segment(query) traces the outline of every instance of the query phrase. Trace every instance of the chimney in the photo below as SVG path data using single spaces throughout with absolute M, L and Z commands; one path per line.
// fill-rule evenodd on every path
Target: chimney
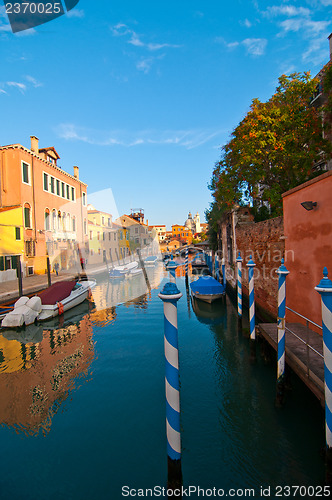
M 35 136 L 30 136 L 31 142 L 31 151 L 37 154 L 39 153 L 39 139 Z
M 77 179 L 79 179 L 79 167 L 77 166 L 72 167 L 74 168 L 74 177 Z
M 148 226 L 148 218 L 146 221 L 146 225 Z
M 330 57 L 331 62 L 332 60 L 332 33 L 331 33 L 328 38 L 329 39 L 329 43 Z

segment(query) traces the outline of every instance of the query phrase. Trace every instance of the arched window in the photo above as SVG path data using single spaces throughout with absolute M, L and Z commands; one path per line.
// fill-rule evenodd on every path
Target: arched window
M 57 229 L 57 214 L 55 209 L 53 209 L 52 212 L 52 228 L 55 232 Z
M 77 217 L 73 216 L 72 221 L 72 231 L 75 232 L 76 232 L 76 218 Z
M 61 226 L 61 212 L 59 209 L 58 214 L 58 229 L 60 232 Z
M 66 231 L 66 214 L 64 211 L 62 214 L 62 227 L 63 231 Z
M 24 224 L 25 228 L 30 228 L 32 227 L 31 222 L 31 207 L 29 203 L 25 203 L 24 206 Z
M 67 231 L 71 231 L 71 217 L 69 213 L 67 213 L 66 222 L 66 229 Z
M 46 208 L 44 214 L 44 226 L 46 231 L 50 230 L 50 212 L 48 208 Z

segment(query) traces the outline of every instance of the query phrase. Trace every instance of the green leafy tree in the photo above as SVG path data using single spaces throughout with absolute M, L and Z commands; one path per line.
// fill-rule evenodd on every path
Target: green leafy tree
M 253 100 L 249 112 L 232 133 L 230 141 L 223 147 L 221 159 L 215 166 L 210 187 L 216 200 L 221 206 L 230 207 L 236 203 L 252 201 L 255 206 L 265 201 L 270 204 L 272 217 L 282 213 L 281 194 L 321 172 L 313 172 L 313 164 L 323 158 L 331 158 L 331 144 L 323 135 L 323 129 L 321 113 L 309 104 L 318 81 L 311 78 L 309 73 L 294 73 L 289 76 L 283 75 L 279 78 L 279 84 L 274 95 L 265 104 L 257 99 Z

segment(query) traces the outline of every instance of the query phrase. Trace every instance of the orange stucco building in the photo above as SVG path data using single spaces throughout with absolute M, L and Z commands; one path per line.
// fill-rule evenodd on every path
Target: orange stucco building
M 172 225 L 172 237 L 177 239 L 182 242 L 180 243 L 187 244 L 191 244 L 192 242 L 192 234 L 191 230 L 189 230 L 187 226 L 177 225 Z
M 86 247 L 87 237 L 87 185 L 79 180 L 79 167 L 74 167 L 73 175 L 66 172 L 58 165 L 59 156 L 54 147 L 40 148 L 38 139 L 32 135 L 30 150 L 18 143 L 0 147 L 0 209 L 7 207 L 19 206 L 22 214 L 20 237 L 22 241 L 23 250 L 22 261 L 24 275 L 46 273 L 46 258 L 48 253 L 52 265 L 58 261 L 60 269 L 69 269 L 78 258 L 77 249 L 79 244 L 81 250 Z
M 329 171 L 283 194 L 284 226 L 286 266 L 290 272 L 286 281 L 286 296 L 287 306 L 320 325 L 322 321 L 321 314 L 321 299 L 319 293 L 314 289 L 319 283 L 323 275 L 323 267 L 328 267 L 330 279 L 332 275 L 332 171 Z M 306 322 L 288 311 L 285 319 L 290 322 Z M 305 205 L 307 209 L 302 205 L 305 201 L 313 204 Z

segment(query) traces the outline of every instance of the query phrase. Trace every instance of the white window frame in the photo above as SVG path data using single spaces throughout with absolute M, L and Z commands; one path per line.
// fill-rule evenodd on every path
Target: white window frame
M 23 160 L 21 160 L 21 171 L 22 183 L 26 185 L 30 185 L 31 187 L 31 165 L 25 161 Z M 23 164 L 27 165 L 28 169 L 28 182 L 24 181 L 23 170 Z

